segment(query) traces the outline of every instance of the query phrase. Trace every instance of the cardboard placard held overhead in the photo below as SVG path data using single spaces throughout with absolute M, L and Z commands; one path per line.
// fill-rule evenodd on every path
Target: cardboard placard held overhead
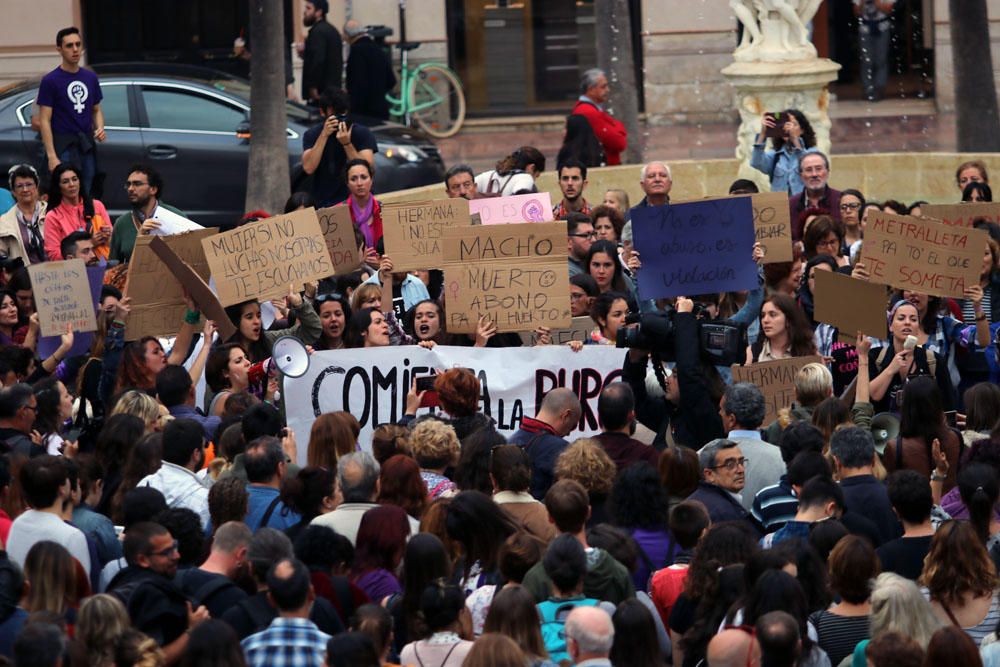
M 869 216 L 861 252 L 863 261 L 872 281 L 935 296 L 962 297 L 965 289 L 978 283 L 988 236 L 985 231 L 967 227 L 951 226 L 930 219 L 895 215 L 873 211 Z
M 333 267 L 333 275 L 342 275 L 351 273 L 357 270 L 361 263 L 361 259 L 355 237 L 354 227 L 348 206 L 344 205 L 321 209 L 316 212 L 321 231 L 324 237 Z
M 186 309 L 182 285 L 172 277 L 168 268 L 150 247 L 153 237 L 149 235 L 138 235 L 130 261 L 124 293 L 132 299 L 131 311 L 126 326 L 125 338 L 129 341 L 136 340 L 146 336 L 167 337 L 176 335 L 183 321 Z M 206 282 L 210 274 L 201 241 L 217 233 L 217 229 L 202 229 L 179 234 L 161 237 L 161 241 L 169 246 L 172 251 L 189 265 Z
M 543 222 L 554 220 L 551 198 L 548 192 L 535 193 L 502 197 L 474 199 L 470 202 L 469 209 L 471 214 L 479 214 L 482 225 L 489 225 L 510 223 Z
M 41 335 L 46 336 L 56 336 L 65 334 L 68 326 L 75 332 L 96 331 L 96 316 L 86 266 L 83 260 L 77 259 L 36 263 L 29 265 L 28 269 L 37 310 Z
M 753 212 L 751 199 L 744 197 L 730 197 L 632 209 L 633 238 L 635 249 L 641 254 L 642 268 L 638 277 L 639 297 L 644 300 L 656 298 L 754 289 L 758 284 L 758 268 L 751 258 L 755 235 L 752 222 Z
M 938 220 L 945 224 L 958 226 L 971 227 L 976 220 L 983 219 L 989 222 L 1000 224 L 1000 202 L 964 202 L 953 204 L 925 204 L 921 206 L 922 217 L 931 218 Z
M 236 328 L 230 320 L 218 298 L 204 280 L 159 237 L 154 237 L 149 246 L 163 262 L 174 277 L 189 293 L 201 312 L 206 317 L 214 322 L 222 340 L 227 340 L 236 332 Z
M 547 258 L 556 257 L 567 259 L 566 224 L 562 222 L 527 224 L 510 224 L 443 229 L 443 257 L 445 262 L 495 261 L 511 259 Z
M 310 208 L 267 218 L 203 240 L 205 256 L 215 281 L 219 299 L 224 307 L 253 299 L 264 300 L 287 294 L 290 288 L 300 290 L 305 282 L 313 282 L 333 275 L 333 266 L 315 209 Z
M 443 262 L 441 238 L 445 229 L 470 226 L 469 201 L 461 198 L 439 200 L 386 204 L 382 208 L 383 235 L 386 254 L 392 259 L 395 272 L 440 268 Z
M 814 316 L 816 320 L 838 328 L 841 340 L 850 344 L 856 342 L 856 332 L 860 330 L 864 334 L 881 340 L 886 336 L 887 324 L 886 316 L 887 296 L 887 287 L 881 284 L 857 279 L 843 274 L 829 271 L 818 270 L 813 273 L 815 284 L 813 295 L 815 306 Z
M 790 213 L 787 194 L 780 192 L 769 192 L 750 195 L 752 203 L 755 240 L 763 246 L 765 252 L 764 263 L 792 262 L 793 258 L 792 239 Z
M 446 330 L 451 333 L 475 333 L 480 316 L 485 316 L 497 325 L 497 332 L 533 331 L 536 327 L 565 328 L 571 324 L 571 312 L 569 298 L 569 279 L 566 258 L 493 262 L 447 263 L 444 267 L 444 281 L 447 321 Z
M 578 317 L 573 317 L 569 328 L 555 329 L 551 331 L 551 345 L 564 345 L 572 341 L 578 341 L 583 342 L 587 340 L 596 326 L 593 320 L 588 316 L 582 316 Z M 522 342 L 524 346 L 533 346 L 538 344 L 537 336 L 533 332 L 519 332 Z
M 106 269 L 100 266 L 93 266 L 86 269 L 90 289 L 91 301 L 95 306 L 95 316 L 99 311 L 98 303 L 103 286 L 103 281 Z M 65 356 L 69 357 L 87 354 L 93 340 L 94 333 L 90 332 L 75 331 L 73 346 Z M 61 344 L 61 336 L 40 336 L 37 343 L 37 354 L 39 359 L 45 359 L 53 354 Z
M 765 396 L 766 413 L 763 425 L 765 426 L 777 419 L 779 410 L 790 407 L 795 400 L 795 389 L 794 384 L 795 376 L 802 367 L 810 363 L 824 363 L 820 356 L 806 356 L 768 361 L 742 366 L 735 364 L 731 366 L 733 383 L 746 382 L 756 385 Z

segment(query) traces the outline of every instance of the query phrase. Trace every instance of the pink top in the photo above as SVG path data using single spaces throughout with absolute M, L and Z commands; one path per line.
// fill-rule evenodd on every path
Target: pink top
M 65 202 L 46 213 L 44 231 L 44 244 L 46 255 L 50 261 L 58 261 L 63 259 L 60 249 L 60 241 L 74 231 L 87 231 L 87 224 L 83 216 L 83 205 L 82 200 L 75 206 L 71 206 Z M 103 203 L 94 199 L 94 215 L 91 232 L 104 228 L 111 229 L 112 225 L 109 215 Z M 95 253 L 103 259 L 107 259 L 109 252 L 109 248 L 107 243 L 100 245 L 95 244 Z

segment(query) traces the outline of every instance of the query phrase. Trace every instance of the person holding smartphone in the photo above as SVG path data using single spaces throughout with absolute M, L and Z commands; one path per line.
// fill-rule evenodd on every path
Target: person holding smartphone
M 771 192 L 786 192 L 790 195 L 800 192 L 805 188 L 799 173 L 799 158 L 804 153 L 817 151 L 815 133 L 810 123 L 803 113 L 796 109 L 787 109 L 779 113 L 765 112 L 762 117 L 761 129 L 756 138 L 750 160 L 750 166 L 768 175 L 771 182 Z M 765 149 L 767 137 L 772 139 L 772 149 Z
M 374 169 L 374 154 L 379 150 L 374 135 L 368 127 L 352 122 L 349 115 L 350 105 L 348 94 L 340 88 L 326 92 L 318 98 L 323 121 L 310 128 L 303 136 L 302 170 L 313 176 L 312 195 L 317 208 L 328 207 L 346 200 L 349 193 L 344 171 L 346 165 L 350 160 L 363 159 Z

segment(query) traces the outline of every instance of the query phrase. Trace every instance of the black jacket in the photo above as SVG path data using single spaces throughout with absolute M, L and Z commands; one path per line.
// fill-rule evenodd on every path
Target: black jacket
M 689 496 L 687 500 L 696 500 L 701 502 L 706 508 L 713 524 L 725 521 L 744 521 L 756 531 L 759 538 L 763 533 L 760 526 L 753 517 L 731 493 L 721 487 L 701 480 L 694 493 Z
M 309 92 L 313 87 L 321 95 L 328 90 L 341 88 L 343 64 L 342 41 L 340 34 L 335 27 L 323 19 L 312 26 L 306 39 L 303 57 L 302 92 L 303 100 L 308 102 L 311 98 Z
M 188 600 L 184 593 L 168 578 L 147 568 L 128 566 L 119 572 L 109 583 L 108 592 L 116 596 L 125 604 L 134 627 L 153 638 L 161 647 L 171 643 L 187 630 L 188 621 L 186 604 Z
M 677 444 L 698 449 L 714 439 L 725 437 L 717 404 L 712 398 L 700 359 L 697 321 L 692 313 L 674 313 L 675 369 L 679 383 L 680 403 L 677 407 L 662 397 L 650 397 L 646 390 L 646 359 L 633 363 L 627 356 L 623 365 L 623 378 L 632 387 L 635 398 L 637 420 L 657 433 L 652 445 L 662 451 L 667 445 L 666 433 L 669 428 Z
M 346 87 L 350 96 L 352 113 L 384 120 L 389 119 L 389 104 L 385 97 L 396 85 L 396 77 L 389 58 L 385 51 L 368 36 L 360 38 L 351 45 L 346 70 Z

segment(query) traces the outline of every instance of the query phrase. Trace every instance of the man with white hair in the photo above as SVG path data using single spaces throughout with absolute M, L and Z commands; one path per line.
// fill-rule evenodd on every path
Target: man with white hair
M 630 217 L 638 209 L 654 206 L 661 206 L 670 202 L 669 194 L 672 186 L 671 170 L 664 161 L 652 161 L 642 167 L 640 173 L 640 184 L 645 196 L 639 203 L 630 210 Z M 630 247 L 632 242 L 632 225 L 630 219 L 624 227 L 622 234 L 623 241 L 627 240 Z
M 352 18 L 345 23 L 344 32 L 351 47 L 346 68 L 346 87 L 350 97 L 351 109 L 353 113 L 388 121 L 389 115 L 389 105 L 385 95 L 396 86 L 396 76 L 388 56 L 384 50 L 377 45 L 367 31 L 367 27 L 362 25 Z
M 576 667 L 611 667 L 610 654 L 614 639 L 614 628 L 610 615 L 599 607 L 576 607 L 567 617 L 564 628 L 566 639 L 567 651 Z
M 596 137 L 603 147 L 608 166 L 621 165 L 621 154 L 627 146 L 627 131 L 623 123 L 611 116 L 605 109 L 609 96 L 609 85 L 605 72 L 595 68 L 586 70 L 581 79 L 580 89 L 581 95 L 570 113 L 584 116 L 589 123 Z

